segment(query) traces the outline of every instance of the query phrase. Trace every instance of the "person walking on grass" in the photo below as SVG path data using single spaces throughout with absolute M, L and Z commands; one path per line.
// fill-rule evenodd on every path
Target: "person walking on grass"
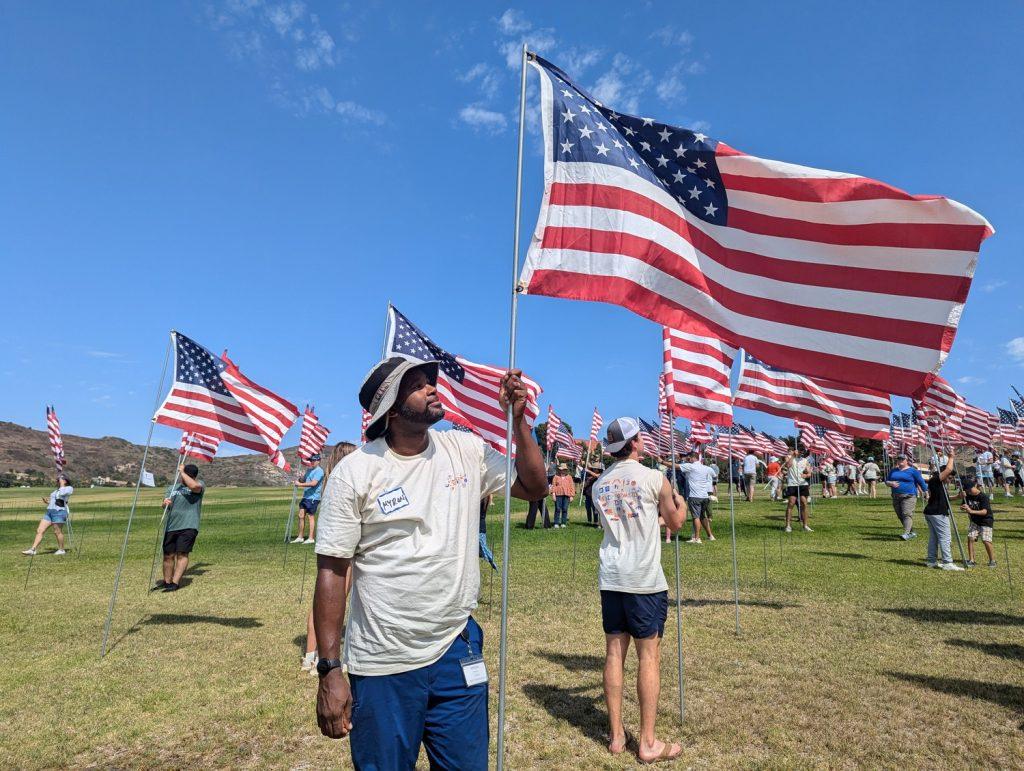
M 869 456 L 866 461 L 861 470 L 861 478 L 867 485 L 867 494 L 872 498 L 877 498 L 877 482 L 881 474 L 881 470 L 873 456 Z
M 307 629 L 306 650 L 301 662 L 301 669 L 308 672 L 312 675 L 316 675 L 316 665 L 318 661 L 317 643 L 313 619 L 312 607 L 311 606 L 307 616 L 306 625 Z M 343 441 L 336 444 L 331 451 L 322 470 L 323 477 L 328 476 L 336 465 L 345 457 L 357 448 L 352 442 Z M 344 595 L 346 602 L 351 589 L 352 577 L 351 570 L 346 577 L 346 583 L 344 587 Z M 320 460 L 320 456 L 312 456 L 309 461 Z
M 639 759 L 645 763 L 676 758 L 681 754 L 681 745 L 658 740 L 655 727 L 660 687 L 660 649 L 668 608 L 667 584 L 661 564 L 660 518 L 670 530 L 677 531 L 685 519 L 669 480 L 658 470 L 645 468 L 639 462 L 643 448 L 638 420 L 623 416 L 611 422 L 607 429 L 605 448 L 615 461 L 594 484 L 595 499 L 604 528 L 604 536 L 599 555 L 599 585 L 601 596 L 602 622 L 606 640 L 606 657 L 603 681 L 610 728 L 609 751 L 616 756 L 626 749 L 627 739 L 622 717 L 625 660 L 631 641 L 635 644 L 639 661 L 637 687 L 640 709 Z
M 1002 471 L 1002 482 L 1004 489 L 1005 497 L 1010 498 L 1014 497 L 1012 491 L 1015 480 L 1015 471 L 1013 463 L 1008 453 L 1004 451 L 999 460 Z
M 988 557 L 988 567 L 992 568 L 996 567 L 996 563 L 992 544 L 994 520 L 991 504 L 990 496 L 984 492 L 977 480 L 972 479 L 965 482 L 964 502 L 960 509 L 968 514 L 970 521 L 967 535 L 968 543 L 968 565 L 972 567 L 976 565 L 975 558 L 975 544 L 980 538 Z
M 203 496 L 205 491 L 204 483 L 198 479 L 199 469 L 195 464 L 179 465 L 180 481 L 169 490 L 163 503 L 167 510 L 166 524 L 163 542 L 163 578 L 154 588 L 169 592 L 177 591 L 189 563 L 189 556 L 193 549 L 199 531 Z
M 794 450 L 789 453 L 783 468 L 786 484 L 784 493 L 787 500 L 784 531 L 788 533 L 792 532 L 792 513 L 794 508 L 798 508 L 798 516 L 805 532 L 813 532 L 808 523 L 808 500 L 810 496 L 811 465 L 807 457 L 808 451 L 804 450 L 802 455 L 798 450 Z
M 947 480 L 954 472 L 953 456 L 950 456 L 943 467 L 937 467 L 928 479 L 928 498 L 923 512 L 929 529 L 926 563 L 928 567 L 939 568 L 949 571 L 960 571 L 964 569 L 953 562 L 951 550 L 950 523 L 951 514 L 946 486 Z
M 746 499 L 749 502 L 753 502 L 756 485 L 756 478 L 757 466 L 761 462 L 752 451 L 748 451 L 742 462 L 743 481 Z
M 820 467 L 823 488 L 822 493 L 822 498 L 833 498 L 837 497 L 836 487 L 838 467 L 832 463 L 831 459 L 825 458 Z
M 66 555 L 63 528 L 69 518 L 68 500 L 75 490 L 66 474 L 60 473 L 57 478 L 57 487 L 49 496 L 41 499 L 47 506 L 45 513 L 39 522 L 33 543 L 28 549 L 21 551 L 25 556 L 34 556 L 47 530 L 52 526 L 58 547 L 53 555 L 60 556 Z
M 559 464 L 556 474 L 551 482 L 550 491 L 555 503 L 554 528 L 567 528 L 569 504 L 575 494 L 575 484 L 566 464 Z
M 599 527 L 599 516 L 594 502 L 592 493 L 593 485 L 597 478 L 601 475 L 602 471 L 601 465 L 599 460 L 590 460 L 586 467 L 583 486 L 583 494 L 588 525 L 594 527 Z
M 892 490 L 892 502 L 894 510 L 903 527 L 903 532 L 900 537 L 904 540 L 908 540 L 918 537 L 913 528 L 913 519 L 916 503 L 918 489 L 923 493 L 927 493 L 927 488 L 923 477 L 918 469 L 910 465 L 907 456 L 902 453 L 896 456 L 897 467 L 890 471 L 886 483 Z
M 976 458 L 977 476 L 983 489 L 986 487 L 991 488 L 995 485 L 993 465 L 995 460 L 995 456 L 991 447 L 983 450 Z
M 685 477 L 687 491 L 686 504 L 692 520 L 693 535 L 686 543 L 702 544 L 701 532 L 705 531 L 710 542 L 716 540 L 712 530 L 712 519 L 711 496 L 715 493 L 718 476 L 716 467 L 702 463 L 695 449 L 684 454 L 684 463 L 680 464 L 679 469 Z
M 319 464 L 321 459 L 320 454 L 314 454 L 308 458 L 308 463 L 312 464 L 303 475 L 302 479 L 293 483 L 296 488 L 303 489 L 302 497 L 299 503 L 299 527 L 297 537 L 291 541 L 295 544 L 300 543 L 313 544 L 315 540 L 316 513 L 320 504 L 325 473 Z M 304 541 L 303 537 L 304 525 L 307 519 L 309 523 L 308 535 Z
M 422 743 L 431 767 L 485 771 L 488 761 L 488 677 L 483 661 L 483 631 L 471 615 L 479 596 L 479 516 L 481 499 L 506 487 L 506 457 L 472 433 L 431 429 L 446 416 L 437 390 L 438 362 L 421 362 L 396 356 L 375 364 L 359 390 L 359 402 L 370 414 L 366 443 L 337 465 L 326 482 L 317 537 L 318 571 L 314 596 L 314 625 L 319 648 L 317 718 L 321 732 L 332 739 L 348 736 L 354 769 L 414 769 Z M 502 411 L 511 407 L 516 455 L 511 494 L 522 501 L 539 500 L 546 492 L 544 460 L 525 417 L 528 394 L 517 369 L 502 376 L 499 399 Z M 348 611 L 344 657 L 349 676 L 343 674 L 339 634 Z M 348 610 L 343 598 L 346 576 L 356 569 Z
M 781 465 L 777 456 L 770 456 L 769 461 L 766 467 L 766 473 L 768 484 L 769 496 L 771 501 L 779 500 L 780 496 L 781 474 Z

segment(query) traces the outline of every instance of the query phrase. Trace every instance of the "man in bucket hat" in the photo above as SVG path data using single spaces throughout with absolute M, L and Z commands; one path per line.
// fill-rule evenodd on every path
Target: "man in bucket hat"
M 350 735 L 355 769 L 414 768 L 422 742 L 433 768 L 486 769 L 488 757 L 488 685 L 482 656 L 483 632 L 471 616 L 479 591 L 478 526 L 481 499 L 504 489 L 506 458 L 471 433 L 430 429 L 445 414 L 436 388 L 438 365 L 393 357 L 376 364 L 360 388 L 359 402 L 370 414 L 366 444 L 337 464 L 327 480 L 317 536 L 318 572 L 314 602 L 314 624 L 320 652 L 317 715 L 321 732 L 334 739 Z M 511 407 L 517 452 L 513 496 L 534 501 L 546 493 L 544 461 L 524 414 L 528 396 L 517 369 L 502 378 L 500 398 L 502 408 Z M 353 567 L 358 579 L 353 584 L 344 653 L 347 681 L 339 657 L 339 636 L 345 617 L 344 581 Z
M 667 615 L 667 584 L 661 562 L 660 516 L 671 531 L 678 531 L 684 520 L 668 478 L 658 470 L 644 467 L 639 462 L 643 447 L 638 420 L 630 417 L 622 417 L 610 422 L 604 450 L 616 460 L 594 483 L 593 494 L 605 533 L 599 554 L 599 579 L 603 627 L 606 637 L 606 660 L 604 670 L 604 689 L 610 726 L 609 752 L 620 755 L 626 747 L 626 735 L 622 719 L 622 699 L 625 659 L 631 640 L 635 642 L 639 663 L 637 684 L 640 707 L 639 759 L 645 763 L 676 758 L 681 752 L 680 744 L 659 741 L 654 733 L 660 682 L 660 643 Z

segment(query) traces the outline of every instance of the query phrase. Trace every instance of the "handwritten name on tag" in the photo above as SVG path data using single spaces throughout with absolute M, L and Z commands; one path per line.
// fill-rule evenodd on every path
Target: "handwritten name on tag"
M 377 497 L 377 501 L 382 514 L 386 516 L 409 505 L 409 501 L 405 493 L 403 488 L 399 487 L 384 493 Z

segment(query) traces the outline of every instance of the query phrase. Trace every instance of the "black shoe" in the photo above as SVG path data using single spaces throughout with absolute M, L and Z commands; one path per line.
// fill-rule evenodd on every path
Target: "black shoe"
M 168 586 L 167 582 L 163 581 L 164 580 L 160 580 L 152 587 L 151 591 L 156 591 L 164 589 Z
M 167 583 L 163 589 L 164 594 L 165 593 L 177 591 L 179 589 L 179 585 L 175 583 Z

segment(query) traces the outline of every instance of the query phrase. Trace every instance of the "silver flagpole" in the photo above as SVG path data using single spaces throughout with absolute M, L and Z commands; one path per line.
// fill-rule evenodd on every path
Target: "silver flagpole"
M 730 515 L 732 550 L 734 592 L 735 614 L 735 632 L 738 636 L 741 632 L 740 625 L 740 615 L 738 591 L 738 577 L 737 554 L 735 527 L 735 512 L 733 482 L 733 465 L 732 460 L 733 438 L 732 430 L 730 430 L 728 451 L 730 458 L 729 464 L 730 476 Z M 730 405 L 732 405 L 732 395 L 730 398 Z
M 499 771 L 504 768 L 505 719 L 507 656 L 508 577 L 509 567 L 512 471 L 513 415 L 511 402 L 508 407 L 506 419 L 506 476 L 504 494 L 503 548 L 501 591 L 501 606 L 499 652 L 498 725 L 496 766 Z M 525 124 L 526 69 L 528 58 L 526 43 L 522 48 L 516 183 L 510 311 L 509 356 L 509 369 L 515 369 L 518 297 L 517 288 L 519 266 L 520 228 L 524 130 Z
M 132 521 L 136 510 L 143 475 L 155 425 L 155 414 L 159 406 L 173 338 L 176 332 L 171 330 L 166 350 L 161 374 L 157 390 L 156 400 L 150 422 L 150 426 L 131 507 L 116 573 L 103 633 L 101 652 L 101 659 L 105 656 L 115 604 L 126 553 Z
M 685 724 L 685 694 L 684 663 L 682 633 L 682 616 L 680 535 L 685 524 L 685 508 L 688 504 L 684 499 L 684 521 L 675 535 L 674 544 L 675 580 L 677 627 L 677 673 L 679 697 L 679 717 L 681 726 Z M 674 498 L 677 491 L 677 457 L 675 445 L 675 416 L 670 414 L 671 422 L 670 440 L 671 444 L 671 457 L 672 463 L 670 484 Z

